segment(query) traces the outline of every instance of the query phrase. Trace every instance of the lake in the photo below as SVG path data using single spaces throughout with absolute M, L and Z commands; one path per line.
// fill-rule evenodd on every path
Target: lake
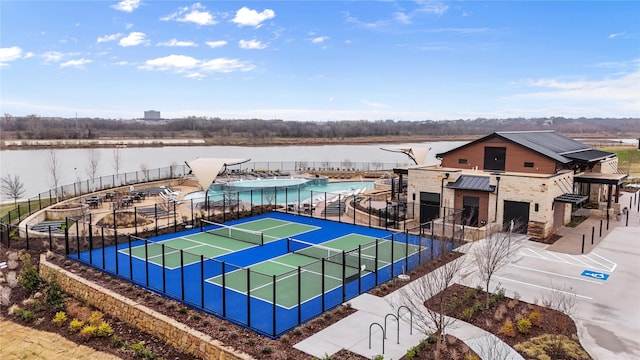
M 411 162 L 406 155 L 382 150 L 379 148 L 423 147 L 431 147 L 427 163 L 436 163 L 435 155 L 466 143 L 465 141 L 444 141 L 440 142 L 396 144 L 339 145 L 305 146 L 271 146 L 251 147 L 229 146 L 186 146 L 142 148 L 119 148 L 121 163 L 119 173 L 138 171 L 143 167 L 151 169 L 179 164 L 201 157 L 251 159 L 252 162 L 305 162 L 309 163 L 334 162 L 379 162 L 389 166 L 410 164 Z M 0 150 L 0 176 L 4 177 L 8 174 L 19 176 L 25 188 L 25 198 L 32 197 L 51 188 L 49 169 L 49 150 Z M 77 181 L 89 178 L 89 149 L 59 149 L 55 151 L 63 169 L 59 185 L 71 184 Z M 96 149 L 99 157 L 97 176 L 105 176 L 115 173 L 114 166 L 114 148 Z M 6 196 L 1 195 L 0 201 L 7 201 Z

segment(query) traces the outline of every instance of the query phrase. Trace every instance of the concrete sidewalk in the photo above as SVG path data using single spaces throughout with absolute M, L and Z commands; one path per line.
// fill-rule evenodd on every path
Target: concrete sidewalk
M 372 358 L 378 355 L 384 355 L 384 359 L 399 359 L 406 354 L 407 350 L 419 344 L 427 336 L 414 324 L 410 330 L 409 316 L 402 314 L 399 325 L 393 317 L 387 314 L 396 315 L 391 305 L 400 294 L 397 291 L 382 298 L 368 294 L 363 294 L 350 301 L 351 305 L 358 311 L 295 345 L 294 347 L 317 358 L 322 358 L 333 355 L 343 348 L 367 358 Z M 516 351 L 492 334 L 465 322 L 458 320 L 448 328 L 448 333 L 462 340 L 484 360 L 502 359 L 515 360 L 524 359 Z M 386 327 L 387 339 L 383 339 L 382 329 Z

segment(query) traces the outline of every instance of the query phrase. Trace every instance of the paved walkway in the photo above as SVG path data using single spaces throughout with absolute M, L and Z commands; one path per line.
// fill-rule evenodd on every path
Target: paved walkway
M 387 339 L 383 341 L 381 328 L 385 328 L 385 318 L 387 314 L 395 314 L 391 305 L 399 294 L 397 291 L 383 298 L 363 293 L 349 302 L 358 311 L 294 346 L 298 349 L 315 357 L 321 358 L 335 353 L 344 348 L 368 358 L 383 354 L 384 345 L 384 359 L 398 359 L 406 354 L 407 350 L 419 343 L 426 336 L 414 325 L 411 331 L 407 317 L 402 315 L 400 325 L 396 325 L 395 319 L 387 316 Z M 591 252 L 606 238 L 608 245 L 623 237 L 637 240 L 640 218 L 634 198 L 640 201 L 639 193 L 622 193 L 620 203 L 628 207 L 631 198 L 633 205 L 629 212 L 629 223 L 627 228 L 625 217 L 611 219 L 607 229 L 606 218 L 603 222 L 602 236 L 600 236 L 600 219 L 589 219 L 575 228 L 562 228 L 558 233 L 563 237 L 551 246 L 529 242 L 534 249 L 567 254 L 582 254 L 582 235 L 585 235 L 585 254 Z M 630 339 L 634 334 L 634 325 L 622 328 L 622 340 L 618 341 L 608 336 L 613 330 L 607 330 L 602 321 L 609 322 L 611 318 L 594 318 L 581 314 L 575 318 L 581 343 L 591 355 L 616 355 L 620 358 L 627 358 L 628 354 L 636 353 L 638 344 Z M 448 333 L 462 340 L 484 360 L 503 359 L 524 359 L 516 351 L 495 336 L 466 322 L 458 321 L 448 329 Z M 540 296 L 535 293 L 529 294 L 519 288 L 524 293 L 523 300 L 533 302 Z M 636 307 L 629 314 L 632 323 L 637 320 Z M 591 244 L 591 236 L 593 230 L 594 236 L 593 246 Z M 469 277 L 462 282 L 475 281 Z M 597 307 L 599 303 L 588 303 Z M 606 350 L 611 346 L 614 350 Z

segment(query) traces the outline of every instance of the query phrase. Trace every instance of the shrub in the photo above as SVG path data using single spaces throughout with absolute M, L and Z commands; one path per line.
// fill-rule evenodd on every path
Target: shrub
M 469 320 L 473 317 L 474 313 L 474 308 L 470 307 L 469 308 L 465 308 L 462 312 L 461 317 L 465 320 Z
M 536 311 L 532 311 L 529 315 L 528 317 L 533 326 L 540 326 L 541 324 L 541 315 L 540 313 Z
M 123 346 L 124 344 L 123 339 L 116 335 L 112 335 L 114 336 L 111 339 L 111 343 L 113 347 L 119 348 Z
M 19 258 L 23 261 L 23 266 L 19 274 L 18 280 L 20 285 L 30 292 L 32 293 L 38 290 L 40 286 L 42 281 L 38 274 L 37 268 L 31 262 L 31 258 L 30 254 L 26 253 Z
M 527 334 L 530 330 L 532 325 L 531 326 L 531 321 L 527 318 L 523 318 L 519 320 L 518 320 L 516 324 L 519 333 L 523 334 Z
M 107 322 L 103 321 L 98 325 L 96 335 L 100 337 L 106 337 L 111 335 L 115 332 L 114 331 L 111 326 Z
M 266 346 L 261 350 L 262 354 L 271 354 L 272 352 L 272 348 L 268 346 Z
M 473 307 L 474 312 L 482 312 L 484 308 L 484 306 L 482 302 L 480 301 L 476 301 L 473 306 Z
M 34 312 L 30 310 L 24 310 L 20 309 L 15 312 L 15 314 L 18 316 L 24 321 L 26 322 L 30 322 L 33 320 L 34 316 Z
M 45 302 L 55 311 L 59 311 L 64 309 L 64 294 L 61 287 L 57 281 L 54 278 L 45 291 Z
M 57 312 L 52 320 L 53 323 L 61 327 L 64 325 L 67 320 L 67 317 L 65 312 L 64 311 L 61 311 Z
M 84 322 L 76 318 L 75 318 L 70 322 L 69 327 L 69 329 L 74 332 L 79 332 L 82 328 L 84 326 Z
M 507 306 L 508 308 L 513 310 L 518 305 L 519 301 L 515 299 L 511 299 L 513 300 L 508 301 Z
M 504 334 L 504 335 L 512 337 L 515 336 L 515 330 L 514 325 L 511 319 L 507 319 L 504 323 L 500 329 L 500 333 Z
M 97 327 L 94 325 L 89 324 L 82 327 L 82 328 L 79 333 L 81 337 L 88 339 L 95 336 L 97 332 Z
M 480 360 L 480 359 L 477 354 L 471 353 L 466 353 L 464 357 L 464 360 Z
M 88 323 L 92 325 L 96 326 L 100 325 L 103 321 L 103 314 L 99 311 L 93 311 L 87 320 Z
M 411 348 L 406 352 L 405 357 L 408 360 L 412 360 L 417 354 L 417 352 L 415 348 Z

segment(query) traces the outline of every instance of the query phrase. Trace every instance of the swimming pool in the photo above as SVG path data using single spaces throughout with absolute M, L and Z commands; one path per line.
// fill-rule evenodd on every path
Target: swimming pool
M 210 202 L 234 199 L 254 204 L 281 204 L 304 203 L 314 203 L 340 195 L 345 196 L 353 195 L 375 187 L 375 181 L 367 181 L 317 182 L 312 179 L 305 179 L 295 178 L 291 179 L 248 180 L 235 182 L 236 185 L 220 187 L 219 183 L 209 189 L 208 196 Z M 205 191 L 196 191 L 185 195 L 183 200 L 188 201 L 193 200 L 194 204 L 205 202 Z M 236 186 L 237 183 L 248 184 L 244 188 Z

